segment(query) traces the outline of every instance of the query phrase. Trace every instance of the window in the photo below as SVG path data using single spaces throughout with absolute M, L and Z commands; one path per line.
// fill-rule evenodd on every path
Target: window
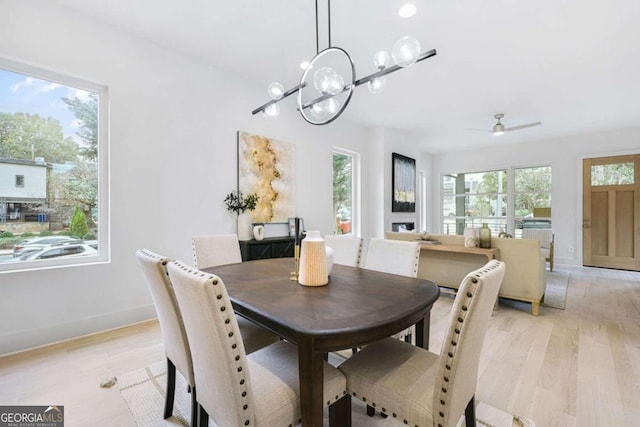
M 339 149 L 335 149 L 333 155 L 333 212 L 335 220 L 335 234 L 352 234 L 359 235 L 359 154 Z
M 486 222 L 494 235 L 504 232 L 520 237 L 522 228 L 551 228 L 551 205 L 552 175 L 551 166 L 538 166 L 540 167 L 515 168 L 473 173 L 459 173 L 443 175 L 441 183 L 442 205 L 442 218 L 443 233 L 462 235 L 466 227 L 479 228 Z
M 466 227 L 479 228 L 485 222 L 492 230 L 503 231 L 506 226 L 506 206 L 507 174 L 506 170 L 484 172 L 451 174 L 443 176 L 442 183 L 443 205 L 443 225 L 445 234 L 463 234 Z
M 515 200 L 514 212 L 515 216 L 515 237 L 521 237 L 522 229 L 527 228 L 538 228 L 551 229 L 551 204 L 552 174 L 550 165 L 541 167 L 519 168 L 515 169 L 515 190 L 514 194 Z
M 631 163 L 618 163 L 594 165 L 591 166 L 591 186 L 616 185 L 634 184 L 634 163 L 630 162 Z
M 4 231 L 0 239 L 0 272 L 86 263 L 104 262 L 108 260 L 108 213 L 107 118 L 108 104 L 106 87 L 67 76 L 0 58 L 0 182 L 15 178 L 15 187 L 0 187 L 0 229 Z M 74 237 L 78 241 L 90 241 L 92 245 L 85 254 L 85 247 L 58 248 L 41 240 L 39 245 L 27 243 L 44 236 Z M 35 249 L 46 251 L 36 256 L 26 256 Z M 75 257 L 82 252 L 83 258 Z

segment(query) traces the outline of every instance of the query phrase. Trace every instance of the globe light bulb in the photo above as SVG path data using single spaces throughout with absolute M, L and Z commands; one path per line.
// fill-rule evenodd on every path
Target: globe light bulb
M 268 85 L 268 93 L 271 98 L 276 100 L 282 98 L 284 94 L 284 88 L 281 83 L 276 82 L 274 82 Z
M 398 13 L 400 17 L 404 18 L 408 18 L 414 16 L 417 11 L 415 4 L 411 3 L 405 3 L 399 8 Z
M 374 55 L 373 62 L 376 67 L 380 70 L 387 68 L 390 64 L 391 62 L 391 58 L 388 52 L 384 51 L 379 51 Z
M 420 44 L 414 37 L 406 36 L 397 41 L 394 46 L 392 52 L 392 56 L 396 64 L 401 67 L 407 67 L 414 64 L 420 54 Z
M 341 92 L 344 86 L 344 80 L 340 75 L 336 73 L 334 69 L 330 67 L 322 67 L 316 71 L 314 75 L 314 86 L 320 93 L 325 94 L 329 93 L 330 94 L 335 95 Z
M 328 112 L 326 108 L 326 104 L 322 101 L 315 104 L 311 107 L 310 112 L 311 116 L 315 118 L 317 120 L 321 120 L 325 119 L 328 115 Z
M 367 83 L 367 87 L 369 91 L 373 94 L 377 94 L 383 92 L 386 87 L 386 79 L 383 75 L 383 77 L 379 77 L 375 79 L 371 80 Z
M 335 114 L 339 109 L 340 108 L 340 104 L 338 100 L 334 98 L 330 98 L 322 102 L 325 103 L 325 107 L 326 111 L 331 115 Z
M 276 104 L 271 104 L 263 110 L 262 114 L 263 118 L 268 119 L 274 118 L 278 116 L 280 112 L 280 107 Z

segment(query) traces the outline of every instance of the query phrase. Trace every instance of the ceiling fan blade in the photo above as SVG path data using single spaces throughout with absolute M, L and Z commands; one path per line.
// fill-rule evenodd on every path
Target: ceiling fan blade
M 481 129 L 473 128 L 468 128 L 464 130 L 479 131 L 492 133 L 492 130 Z
M 504 131 L 513 131 L 527 128 L 537 126 L 542 124 L 542 122 L 535 122 L 533 123 L 525 124 L 512 127 L 508 128 L 505 128 Z

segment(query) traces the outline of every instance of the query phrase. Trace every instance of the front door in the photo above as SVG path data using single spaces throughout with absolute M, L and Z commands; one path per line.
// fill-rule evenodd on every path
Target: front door
M 613 268 L 640 271 L 640 155 L 583 159 L 583 265 L 588 266 Z

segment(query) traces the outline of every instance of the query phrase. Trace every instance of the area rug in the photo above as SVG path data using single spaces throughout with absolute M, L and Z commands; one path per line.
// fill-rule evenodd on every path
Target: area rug
M 565 309 L 566 303 L 567 288 L 570 278 L 570 273 L 559 271 L 554 271 L 552 272 L 546 271 L 546 286 L 544 298 L 541 304 L 546 307 L 561 309 Z
M 181 426 L 188 427 L 190 418 L 190 396 L 187 392 L 187 384 L 180 374 L 176 374 L 176 389 L 173 416 L 164 421 L 163 416 L 164 400 L 166 384 L 166 362 L 160 362 L 150 366 L 119 376 L 118 381 L 120 392 L 128 407 L 137 426 L 143 427 L 152 426 Z M 535 427 L 535 423 L 523 417 L 515 416 L 483 403 L 479 401 L 476 411 L 477 427 Z M 352 399 L 352 427 L 381 427 L 404 426 L 404 424 L 392 418 L 383 418 L 378 414 L 373 417 L 367 417 L 365 405 L 357 399 Z M 457 427 L 466 426 L 462 418 Z M 217 427 L 210 419 L 209 427 Z M 329 425 L 325 415 L 325 426 Z

